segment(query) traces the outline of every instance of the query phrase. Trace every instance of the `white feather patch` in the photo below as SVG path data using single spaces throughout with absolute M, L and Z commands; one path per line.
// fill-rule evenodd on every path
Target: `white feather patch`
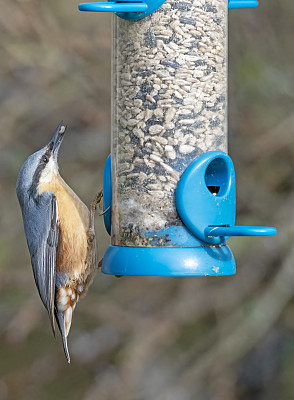
M 39 183 L 50 183 L 58 174 L 58 165 L 56 161 L 53 157 L 50 157 L 49 161 L 46 165 L 40 176 Z
M 69 301 L 66 289 L 60 286 L 57 299 L 57 306 L 58 310 L 63 312 L 66 311 L 66 310 L 68 306 L 68 301 Z
M 64 313 L 65 332 L 65 336 L 67 337 L 71 326 L 72 317 L 72 313 L 73 313 L 72 307 L 68 307 L 66 311 Z
M 82 293 L 84 289 L 83 285 L 79 285 L 78 288 L 78 292 L 81 293 Z

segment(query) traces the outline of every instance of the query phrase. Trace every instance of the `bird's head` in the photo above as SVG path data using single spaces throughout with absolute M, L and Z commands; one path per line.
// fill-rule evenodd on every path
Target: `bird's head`
M 40 182 L 49 183 L 52 179 L 52 178 L 58 174 L 58 153 L 67 127 L 61 122 L 58 126 L 52 138 L 47 145 L 40 150 L 29 156 L 23 165 L 17 179 L 17 195 L 21 194 L 23 191 L 31 189 L 33 187 L 37 188 Z

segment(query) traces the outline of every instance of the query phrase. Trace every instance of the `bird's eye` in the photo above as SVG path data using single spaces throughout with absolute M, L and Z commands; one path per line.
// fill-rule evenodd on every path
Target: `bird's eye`
M 44 155 L 42 158 L 42 160 L 44 163 L 48 163 L 49 160 L 47 156 Z

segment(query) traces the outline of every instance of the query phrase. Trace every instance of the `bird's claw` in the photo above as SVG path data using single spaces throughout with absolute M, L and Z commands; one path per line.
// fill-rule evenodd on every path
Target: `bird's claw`
M 97 209 L 97 208 L 100 204 L 103 197 L 103 192 L 102 190 L 98 192 L 91 204 L 91 210 L 95 213 Z

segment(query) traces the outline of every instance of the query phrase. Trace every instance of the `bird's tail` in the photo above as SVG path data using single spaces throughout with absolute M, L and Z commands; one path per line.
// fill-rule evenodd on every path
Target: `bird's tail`
M 55 317 L 62 337 L 64 352 L 68 363 L 70 363 L 70 358 L 67 341 L 67 337 L 70 329 L 72 318 L 72 307 L 69 306 L 65 311 L 59 311 L 59 310 L 55 308 Z

